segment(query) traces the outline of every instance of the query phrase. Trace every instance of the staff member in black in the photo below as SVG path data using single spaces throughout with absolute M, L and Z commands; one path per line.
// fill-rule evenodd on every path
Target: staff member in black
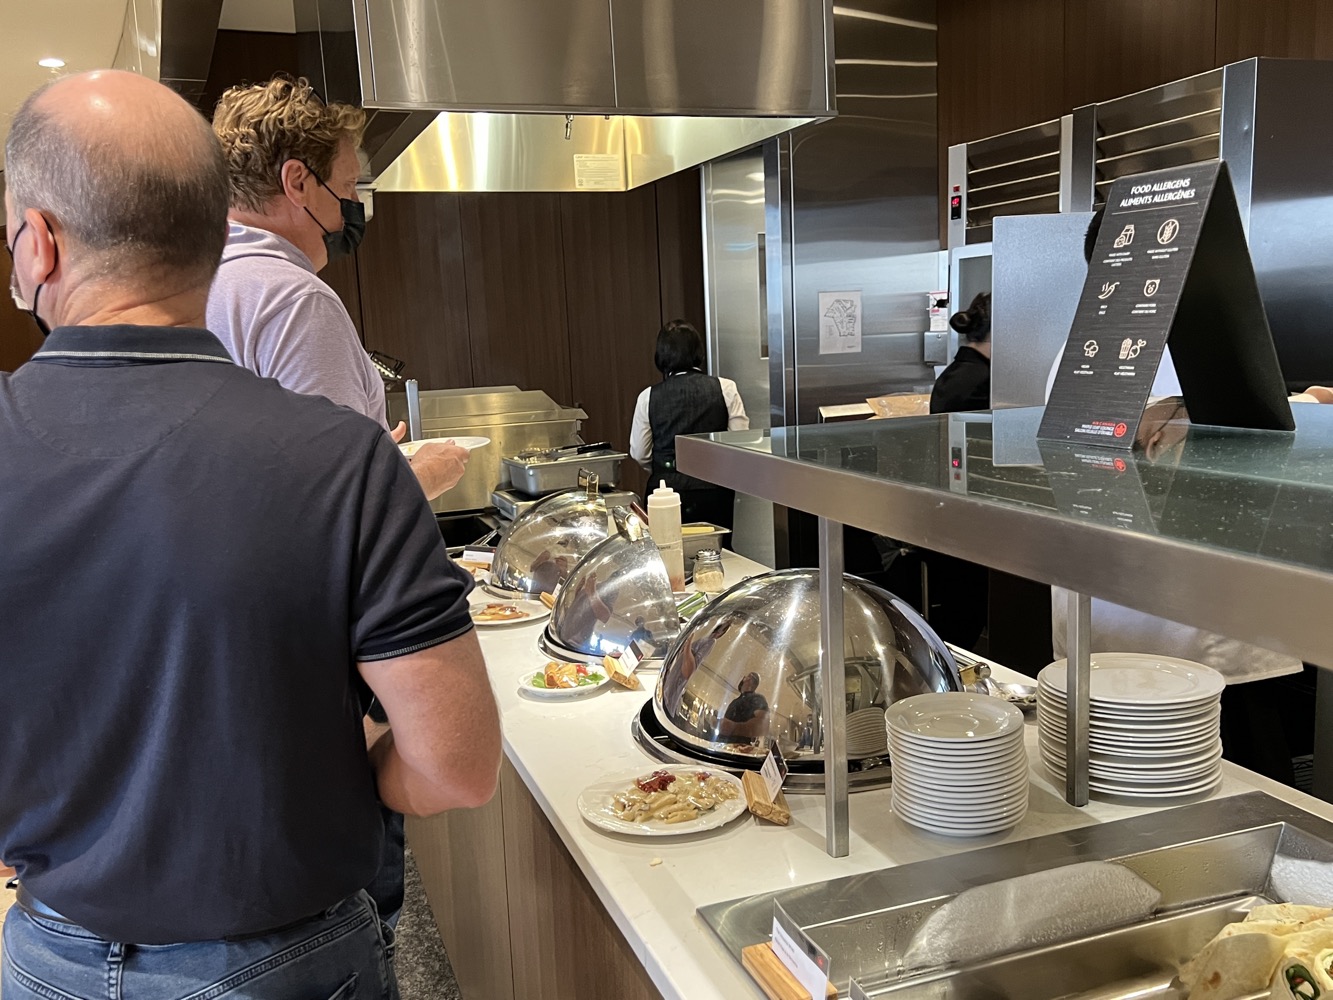
M 662 481 L 681 495 L 683 523 L 706 521 L 731 529 L 734 518 L 734 492 L 678 472 L 676 465 L 675 440 L 677 435 L 749 429 L 749 422 L 735 382 L 703 373 L 705 354 L 703 338 L 692 323 L 679 319 L 668 322 L 658 333 L 654 361 L 664 380 L 643 390 L 637 399 L 630 435 L 630 456 L 649 472 L 649 493 Z
M 991 322 L 990 311 L 991 297 L 989 293 L 980 293 L 973 300 L 968 309 L 953 315 L 950 320 L 951 327 L 965 338 L 965 342 L 958 350 L 953 361 L 939 376 L 931 393 L 930 410 L 931 414 L 990 409 L 990 345 Z

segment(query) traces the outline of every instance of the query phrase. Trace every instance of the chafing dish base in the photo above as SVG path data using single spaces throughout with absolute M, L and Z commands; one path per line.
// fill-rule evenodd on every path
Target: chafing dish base
M 828 952 L 835 985 L 845 992 L 852 977 L 872 996 L 904 1000 L 956 1000 L 1003 997 L 1037 1000 L 1056 997 L 1102 1000 L 1185 997 L 1175 976 L 1179 966 L 1199 952 L 1225 924 L 1240 919 L 1256 905 L 1277 900 L 1272 873 L 1281 858 L 1317 860 L 1333 865 L 1333 824 L 1260 791 L 1198 803 L 1130 819 L 992 847 L 701 908 L 699 912 L 739 962 L 741 949 L 770 937 L 774 899 Z M 985 958 L 963 967 L 916 971 L 898 969 L 899 960 L 925 919 L 966 889 L 1088 861 L 1116 861 L 1161 891 L 1162 898 L 1152 918 L 1055 943 Z

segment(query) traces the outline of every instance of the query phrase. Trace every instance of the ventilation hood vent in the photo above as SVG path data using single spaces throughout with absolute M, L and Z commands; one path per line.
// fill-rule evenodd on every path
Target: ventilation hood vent
M 359 105 L 372 114 L 365 141 L 371 182 L 378 191 L 623 191 L 755 144 L 798 126 L 835 115 L 831 0 L 511 0 L 295 0 L 303 71 L 327 98 Z

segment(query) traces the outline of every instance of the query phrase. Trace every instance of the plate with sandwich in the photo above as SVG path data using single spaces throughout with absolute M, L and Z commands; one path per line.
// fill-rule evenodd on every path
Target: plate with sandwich
M 569 663 L 552 660 L 545 663 L 541 668 L 525 672 L 519 679 L 519 688 L 521 693 L 530 697 L 545 699 L 566 699 L 583 697 L 598 692 L 609 683 L 610 678 L 606 670 L 596 665 L 585 663 Z

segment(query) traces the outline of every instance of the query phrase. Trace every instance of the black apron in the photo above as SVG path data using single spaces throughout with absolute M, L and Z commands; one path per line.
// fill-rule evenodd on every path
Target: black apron
M 725 431 L 728 426 L 728 408 L 718 379 L 695 370 L 670 375 L 649 390 L 649 422 L 652 435 L 651 469 L 647 492 L 657 488 L 662 481 L 682 496 L 682 523 L 705 521 L 731 529 L 734 519 L 734 492 L 680 472 L 676 467 L 676 435 Z

